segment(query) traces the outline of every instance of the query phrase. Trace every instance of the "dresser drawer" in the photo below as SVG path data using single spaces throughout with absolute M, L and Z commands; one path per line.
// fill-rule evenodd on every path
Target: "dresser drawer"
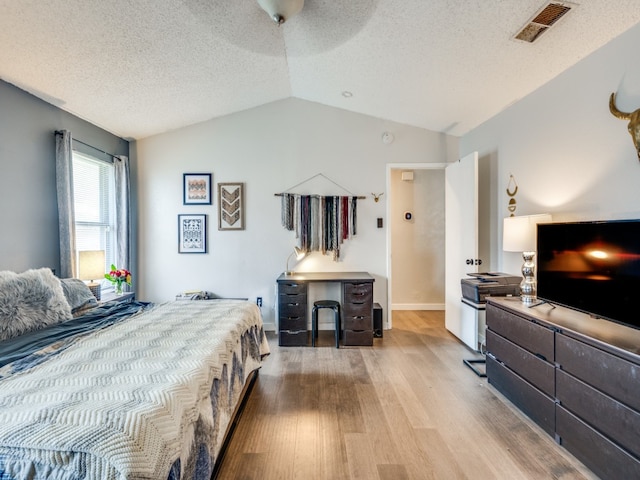
M 555 369 L 553 365 L 545 361 L 504 338 L 489 330 L 486 334 L 487 351 L 491 354 L 499 361 L 503 363 L 516 373 L 551 397 L 555 396 Z
M 343 330 L 343 345 L 348 346 L 373 346 L 373 332 L 370 328 L 370 330 L 363 330 L 359 331 L 349 330 Z
M 546 360 L 551 363 L 555 362 L 554 347 L 554 331 L 550 329 L 518 316 L 507 311 L 496 307 L 491 304 L 487 304 L 486 309 L 486 322 L 489 329 L 495 332 L 532 353 Z
M 640 413 L 624 405 L 566 373 L 558 369 L 557 376 L 557 398 L 562 406 L 605 435 L 640 458 Z
M 640 461 L 632 455 L 596 431 L 561 406 L 556 406 L 556 429 L 561 445 L 581 461 L 597 475 L 603 479 L 640 479 Z
M 556 343 L 556 362 L 562 370 L 568 372 L 579 379 L 613 397 L 636 410 L 640 411 L 640 366 L 586 344 L 562 334 L 557 334 Z
M 489 355 L 486 356 L 486 372 L 490 384 L 504 395 L 546 432 L 550 435 L 554 436 L 555 410 L 555 404 L 554 400 L 532 385 L 527 382 L 505 366 L 499 363 Z
M 348 330 L 373 330 L 372 316 L 349 316 L 343 315 L 342 321 L 343 323 L 343 329 Z

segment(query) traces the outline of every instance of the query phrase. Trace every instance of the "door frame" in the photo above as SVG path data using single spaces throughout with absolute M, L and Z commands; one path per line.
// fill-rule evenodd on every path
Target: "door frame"
M 390 216 L 391 200 L 391 174 L 393 170 L 444 170 L 450 163 L 390 163 L 386 165 L 386 191 L 388 194 L 386 197 L 386 218 L 388 228 L 386 230 L 386 259 L 387 281 L 387 328 L 392 329 L 392 313 L 391 309 L 392 303 L 392 260 L 391 255 L 392 249 L 391 241 L 392 241 Z

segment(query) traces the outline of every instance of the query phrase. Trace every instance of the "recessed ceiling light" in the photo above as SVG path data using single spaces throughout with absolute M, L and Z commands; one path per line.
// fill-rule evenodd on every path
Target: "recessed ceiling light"
M 346 91 L 342 91 L 342 96 L 346 98 L 351 98 L 353 95 L 353 93 L 345 90 Z

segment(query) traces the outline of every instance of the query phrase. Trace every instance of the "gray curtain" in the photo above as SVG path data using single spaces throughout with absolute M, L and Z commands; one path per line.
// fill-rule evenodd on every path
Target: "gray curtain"
M 75 217 L 73 185 L 72 146 L 72 136 L 70 131 L 64 130 L 56 132 L 56 178 L 59 221 L 60 265 L 60 278 L 66 278 L 75 277 L 77 272 L 76 267 Z
M 120 268 L 125 268 L 131 271 L 130 256 L 130 187 L 129 160 L 127 156 L 114 156 L 115 171 L 116 219 L 116 241 L 117 245 L 116 260 L 116 265 Z

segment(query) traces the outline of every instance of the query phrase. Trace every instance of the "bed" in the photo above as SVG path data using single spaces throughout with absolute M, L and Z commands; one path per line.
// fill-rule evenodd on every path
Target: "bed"
M 49 269 L 36 269 L 21 273 L 0 272 L 0 479 L 193 479 L 210 479 L 223 450 L 224 441 L 249 380 L 255 376 L 269 350 L 259 309 L 252 303 L 237 300 L 181 301 L 153 304 L 141 302 L 97 304 L 87 287 L 76 279 L 57 279 Z

